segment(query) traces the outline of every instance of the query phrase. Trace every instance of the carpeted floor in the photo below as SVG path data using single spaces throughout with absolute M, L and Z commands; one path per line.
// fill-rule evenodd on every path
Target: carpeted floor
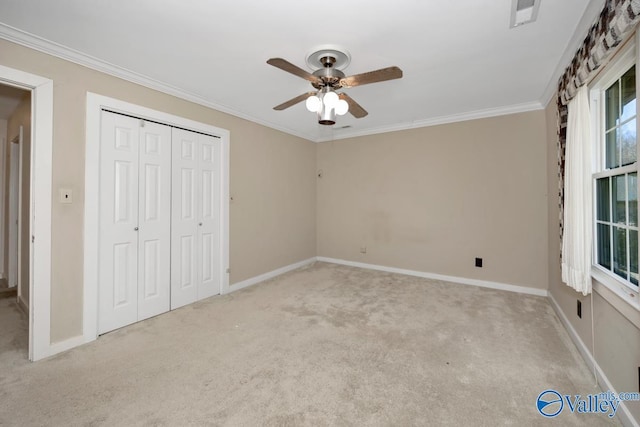
M 461 426 L 533 425 L 596 426 L 617 424 L 603 415 L 561 413 L 555 420 L 544 419 L 535 408 L 538 393 L 551 388 L 566 394 L 596 394 L 592 376 L 545 298 L 518 294 L 322 263 L 318 263 L 223 297 L 215 297 L 102 336 L 97 341 L 37 363 L 26 362 L 26 326 L 0 333 L 0 426 L 55 425 L 218 425 L 241 426 L 406 425 Z M 0 328 L 4 328 L 11 313 L 26 321 L 15 306 L 0 299 Z

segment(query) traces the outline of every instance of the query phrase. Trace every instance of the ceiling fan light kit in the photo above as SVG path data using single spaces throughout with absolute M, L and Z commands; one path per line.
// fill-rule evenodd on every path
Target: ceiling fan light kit
M 284 110 L 304 100 L 308 110 L 317 113 L 319 125 L 334 125 L 336 115 L 343 115 L 349 112 L 356 118 L 362 118 L 368 114 L 366 110 L 344 92 L 337 93 L 337 90 L 345 89 L 356 86 L 401 78 L 403 74 L 401 69 L 395 66 L 346 77 L 342 70 L 348 66 L 351 60 L 351 55 L 345 50 L 333 45 L 326 45 L 307 55 L 306 60 L 307 65 L 316 71 L 310 73 L 281 58 L 271 58 L 266 62 L 271 65 L 309 81 L 317 92 L 308 92 L 274 107 L 275 110 Z
M 314 95 L 309 96 L 306 101 L 306 107 L 310 112 L 314 112 L 318 114 L 318 123 L 324 125 L 331 125 L 335 124 L 335 116 L 347 114 L 349 107 L 348 103 L 344 99 L 340 99 L 338 94 L 327 87 L 324 87 Z

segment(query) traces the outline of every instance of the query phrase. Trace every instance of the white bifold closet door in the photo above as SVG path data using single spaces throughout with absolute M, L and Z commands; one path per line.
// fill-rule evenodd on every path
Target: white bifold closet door
M 220 142 L 218 138 L 173 127 L 172 132 L 173 153 L 172 158 L 172 197 L 171 294 L 171 308 L 173 309 L 220 293 L 219 273 L 220 243 L 219 229 L 220 195 L 219 170 Z
M 171 204 L 171 127 L 103 111 L 101 119 L 100 178 L 99 287 L 99 333 L 104 333 L 170 310 Z

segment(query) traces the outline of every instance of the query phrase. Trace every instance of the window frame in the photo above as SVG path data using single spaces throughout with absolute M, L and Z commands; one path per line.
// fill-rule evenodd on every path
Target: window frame
M 613 177 L 639 171 L 640 159 L 640 128 L 640 71 L 638 67 L 638 34 L 636 34 L 615 56 L 609 63 L 604 66 L 600 74 L 589 86 L 589 93 L 592 124 L 591 134 L 593 151 L 591 182 L 592 182 L 592 210 L 593 214 L 592 225 L 593 229 L 592 262 L 591 274 L 597 283 L 593 285 L 597 290 L 598 284 L 606 287 L 640 312 L 640 286 L 635 285 L 619 276 L 612 271 L 600 266 L 597 262 L 598 247 L 597 242 L 597 179 L 607 177 Z M 612 169 L 606 169 L 606 143 L 605 90 L 622 77 L 635 63 L 636 67 L 636 156 L 638 160 L 634 163 Z M 636 197 L 640 206 L 640 185 L 638 185 Z M 640 227 L 626 227 L 628 229 L 636 229 Z M 614 224 L 614 219 L 610 217 L 610 222 Z

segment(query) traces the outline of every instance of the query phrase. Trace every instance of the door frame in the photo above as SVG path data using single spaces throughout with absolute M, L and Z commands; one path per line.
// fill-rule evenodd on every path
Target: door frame
M 221 142 L 220 211 L 220 294 L 228 293 L 229 283 L 229 162 L 230 131 L 224 129 L 116 99 L 93 93 L 87 91 L 86 116 L 85 177 L 84 208 L 84 255 L 83 334 L 85 342 L 94 341 L 98 335 L 98 303 L 99 211 L 100 123 L 101 110 L 107 110 L 190 130 L 219 137 Z
M 30 172 L 31 178 L 29 195 L 31 210 L 29 221 L 31 240 L 29 251 L 30 274 L 29 279 L 29 360 L 35 361 L 63 350 L 58 346 L 52 346 L 50 339 L 51 335 L 51 224 L 52 197 L 52 157 L 53 135 L 53 80 L 23 71 L 0 65 L 0 83 L 31 91 L 31 139 Z
M 21 268 L 20 264 L 21 250 L 21 235 L 22 171 L 22 162 L 23 126 L 20 126 L 18 135 L 11 139 L 8 150 L 9 156 L 9 190 L 8 205 L 9 209 L 8 228 L 8 263 L 7 267 L 8 275 L 8 283 L 9 287 L 16 287 L 19 301 L 21 296 Z

